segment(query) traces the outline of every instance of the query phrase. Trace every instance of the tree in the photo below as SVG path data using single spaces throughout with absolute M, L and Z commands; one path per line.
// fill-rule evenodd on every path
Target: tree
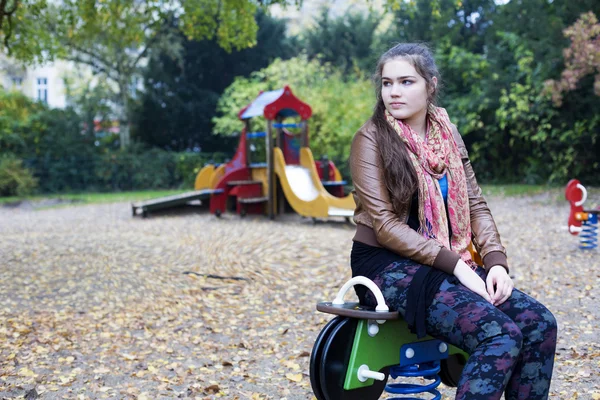
M 13 24 L 13 17 L 17 10 L 19 4 L 18 0 L 9 1 L 5 0 L 0 2 L 0 32 L 5 32 L 5 40 L 9 40 L 12 34 Z M 6 28 L 3 27 L 6 22 Z
M 592 11 L 582 15 L 578 21 L 573 25 L 564 30 L 565 36 L 571 40 L 571 45 L 563 51 L 566 64 L 566 69 L 562 72 L 560 80 L 549 80 L 545 82 L 547 91 L 551 95 L 554 102 L 557 106 L 561 105 L 564 92 L 571 91 L 575 89 L 580 81 L 587 75 L 596 73 L 594 80 L 594 92 L 600 97 L 600 23 Z
M 498 9 L 498 13 L 494 16 L 493 33 L 487 37 L 492 43 L 497 41 L 495 37 L 496 32 L 508 32 L 516 34 L 523 45 L 532 50 L 539 76 L 541 80 L 559 77 L 564 65 L 562 50 L 570 44 L 563 34 L 564 29 L 573 24 L 584 12 L 593 11 L 597 16 L 600 12 L 600 3 L 595 0 L 580 0 L 576 1 L 564 0 L 512 0 Z M 505 56 L 510 58 L 510 54 Z
M 285 35 L 286 25 L 284 21 L 271 18 L 260 10 L 256 17 L 259 27 L 256 46 L 238 51 L 227 52 L 218 46 L 215 40 L 196 41 L 183 39 L 182 60 L 174 59 L 160 50 L 151 52 L 149 63 L 144 76 L 145 93 L 141 95 L 140 105 L 136 112 L 133 135 L 146 144 L 179 151 L 197 148 L 207 152 L 222 151 L 231 151 L 236 143 L 212 135 L 212 119 L 216 111 L 217 102 L 224 89 L 231 84 L 236 76 L 247 76 L 252 72 L 265 67 L 277 57 L 288 58 L 295 50 Z
M 332 159 L 344 163 L 337 166 L 344 166 L 348 158 L 352 136 L 371 115 L 374 103 L 374 96 L 371 82 L 362 76 L 354 74 L 345 79 L 342 73 L 328 64 L 323 65 L 317 60 L 309 60 L 305 54 L 285 61 L 277 59 L 267 67 L 254 73 L 248 78 L 236 78 L 219 99 L 218 108 L 218 115 L 215 119 L 215 132 L 224 135 L 231 135 L 240 131 L 243 125 L 237 118 L 237 112 L 254 100 L 261 91 L 280 89 L 285 85 L 289 85 L 296 96 L 311 106 L 313 114 L 309 122 L 310 128 L 310 146 L 316 157 L 326 154 Z M 253 129 L 264 129 L 265 123 L 262 117 L 252 119 Z
M 85 11 L 78 16 L 83 18 L 84 24 L 77 25 L 69 34 L 75 36 L 82 31 L 86 31 L 92 19 L 98 15 L 95 10 L 106 10 L 117 11 L 117 17 L 121 16 L 124 10 L 131 9 L 139 11 L 138 20 L 147 19 L 158 20 L 169 14 L 179 19 L 181 29 L 189 39 L 214 40 L 226 51 L 251 47 L 256 43 L 257 23 L 254 17 L 258 9 L 278 4 L 284 7 L 293 5 L 299 7 L 302 0 L 271 0 L 265 3 L 248 0 L 131 0 L 115 2 L 100 0 L 81 1 L 64 1 L 60 9 L 70 11 L 78 2 L 81 10 Z M 54 8 L 45 0 L 0 0 L 0 36 L 4 49 L 9 52 L 14 51 L 28 61 L 44 59 L 46 55 L 51 55 L 55 48 L 44 48 L 39 46 L 40 43 L 48 44 L 51 40 L 43 29 L 45 21 L 40 20 L 48 10 Z M 107 13 L 98 23 L 102 26 L 114 22 Z M 24 40 L 36 38 L 36 43 Z M 133 32 L 134 36 L 140 32 Z
M 381 15 L 372 12 L 366 15 L 350 11 L 342 16 L 335 18 L 330 17 L 330 9 L 324 7 L 316 21 L 316 26 L 303 32 L 301 44 L 310 58 L 319 57 L 322 62 L 330 63 L 338 67 L 345 73 L 351 73 L 356 69 L 364 71 L 370 71 L 375 63 L 377 55 L 372 48 L 376 38 L 376 31 L 381 22 Z
M 30 0 L 31 10 L 24 7 L 24 3 L 13 2 L 14 7 L 7 9 L 10 13 L 6 20 L 13 23 L 13 16 L 17 16 L 18 24 L 8 23 L 1 30 L 5 45 L 15 56 L 27 61 L 36 61 L 58 57 L 90 66 L 96 74 L 104 75 L 114 84 L 120 108 L 121 134 L 121 147 L 129 145 L 129 127 L 132 115 L 131 98 L 131 88 L 134 78 L 140 77 L 150 49 L 160 49 L 175 59 L 181 56 L 180 30 L 189 39 L 215 39 L 219 46 L 229 51 L 253 46 L 256 42 L 257 25 L 254 16 L 258 7 L 255 2 L 248 0 L 183 0 L 179 1 L 153 0 L 92 0 L 88 1 L 66 0 L 56 3 Z M 275 0 L 269 4 L 281 3 L 286 4 L 286 0 Z
M 392 24 L 384 35 L 387 48 L 390 42 L 406 41 L 411 42 L 425 42 L 434 45 L 443 40 L 449 40 L 451 45 L 459 46 L 470 52 L 477 53 L 483 53 L 486 33 L 493 25 L 491 21 L 498 8 L 494 0 L 417 0 L 406 2 L 399 2 L 392 6 L 394 17 Z
M 41 62 L 50 58 L 54 48 L 53 39 L 48 33 L 44 26 L 40 21 L 46 11 L 47 5 L 47 0 L 0 0 L 0 52 L 4 52 L 13 58 L 29 63 L 35 61 Z
M 65 78 L 66 93 L 69 102 L 74 110 L 81 118 L 83 122 L 83 128 L 84 134 L 91 138 L 95 138 L 97 134 L 97 128 L 108 129 L 113 126 L 114 116 L 113 106 L 115 102 L 111 99 L 114 94 L 110 87 L 105 80 L 93 79 L 87 79 L 81 76 L 74 77 L 70 76 Z
M 581 14 L 589 10 L 600 12 L 600 3 L 592 0 L 583 0 L 576 2 L 561 0 L 550 2 L 543 0 L 513 0 L 500 8 L 498 14 L 494 19 L 494 32 L 488 36 L 486 54 L 491 66 L 488 80 L 480 84 L 488 88 L 487 99 L 499 99 L 490 103 L 497 115 L 476 136 L 503 143 L 496 148 L 504 148 L 497 157 L 492 157 L 489 149 L 479 152 L 484 164 L 492 159 L 498 170 L 508 171 L 512 165 L 513 177 L 532 182 L 550 181 L 563 183 L 575 176 L 591 184 L 598 182 L 600 163 L 597 159 L 600 148 L 599 126 L 600 120 L 596 111 L 600 105 L 600 98 L 593 95 L 593 78 L 591 74 L 583 78 L 575 90 L 563 93 L 563 100 L 560 106 L 551 102 L 544 93 L 544 82 L 552 78 L 559 78 L 564 68 L 564 61 L 561 52 L 569 43 L 562 33 L 566 28 L 574 24 Z M 484 146 L 493 147 L 485 140 L 477 140 Z
M 104 76 L 115 85 L 120 113 L 120 142 L 122 148 L 129 146 L 129 125 L 131 118 L 131 88 L 135 77 L 139 76 L 148 51 L 153 47 L 161 47 L 170 50 L 175 57 L 179 49 L 178 42 L 174 36 L 169 34 L 168 25 L 164 23 L 172 18 L 173 12 L 165 8 L 163 2 L 148 2 L 136 1 L 124 2 L 117 0 L 82 2 L 75 0 L 68 0 L 47 8 L 46 21 L 49 31 L 58 43 L 57 54 L 62 58 L 90 66 L 95 74 Z
M 34 102 L 26 96 L 17 92 L 7 92 L 0 88 L 0 152 L 7 153 L 13 153 L 20 156 L 26 153 L 27 149 L 31 149 L 31 144 L 39 142 L 40 138 L 38 132 L 44 130 L 45 126 L 40 121 L 40 116 L 46 108 L 44 104 Z

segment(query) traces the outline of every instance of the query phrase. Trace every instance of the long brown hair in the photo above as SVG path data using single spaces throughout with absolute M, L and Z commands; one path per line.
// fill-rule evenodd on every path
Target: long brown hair
M 393 59 L 402 59 L 408 61 L 425 80 L 430 103 L 434 103 L 438 89 L 432 80 L 435 76 L 439 81 L 439 73 L 431 52 L 424 44 L 401 43 L 390 49 L 380 57 L 373 79 L 375 83 L 377 100 L 371 120 L 377 129 L 377 141 L 384 168 L 384 175 L 387 187 L 391 195 L 391 199 L 395 210 L 401 209 L 402 204 L 409 202 L 417 188 L 418 178 L 410 160 L 407 147 L 387 121 L 385 117 L 385 106 L 381 97 L 382 85 L 382 71 L 385 64 Z

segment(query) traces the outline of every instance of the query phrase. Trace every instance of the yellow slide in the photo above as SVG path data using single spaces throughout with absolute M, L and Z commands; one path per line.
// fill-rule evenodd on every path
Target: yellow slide
M 274 162 L 275 172 L 278 176 L 287 201 L 296 212 L 303 216 L 316 218 L 339 217 L 353 217 L 355 205 L 352 195 L 340 198 L 331 195 L 322 185 L 317 172 L 311 150 L 307 147 L 301 147 L 300 152 L 300 165 L 286 165 L 281 149 L 274 147 Z
M 195 190 L 213 189 L 224 174 L 225 170 L 225 164 L 221 164 L 219 167 L 215 168 L 215 166 L 211 164 L 208 164 L 200 170 L 196 177 L 194 187 Z

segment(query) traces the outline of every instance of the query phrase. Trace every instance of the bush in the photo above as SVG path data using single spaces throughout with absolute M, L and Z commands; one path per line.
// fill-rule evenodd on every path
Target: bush
M 260 91 L 273 90 L 289 85 L 296 96 L 312 108 L 313 114 L 309 121 L 310 133 L 310 146 L 315 158 L 326 155 L 333 160 L 347 160 L 350 152 L 350 145 L 354 134 L 371 116 L 375 99 L 372 83 L 365 77 L 359 74 L 350 75 L 345 77 L 331 65 L 321 65 L 318 60 L 309 60 L 305 54 L 289 60 L 275 60 L 270 66 L 254 73 L 248 78 L 238 77 L 225 91 L 219 100 L 218 107 L 219 116 L 212 118 L 215 124 L 214 133 L 222 135 L 231 135 L 242 130 L 243 125 L 231 110 L 240 110 L 254 100 Z M 263 116 L 252 119 L 252 126 L 262 131 L 266 125 Z
M 30 194 L 36 189 L 38 182 L 30 170 L 23 166 L 23 162 L 15 156 L 11 154 L 8 154 L 0 156 L 0 196 L 17 196 L 21 197 Z
M 50 109 L 18 93 L 6 92 L 0 89 L 0 154 L 11 154 L 3 157 L 0 180 L 0 196 L 31 193 L 36 187 L 41 193 L 142 190 L 148 189 L 193 188 L 197 172 L 208 162 L 224 162 L 227 156 L 222 153 L 171 152 L 134 143 L 125 152 L 114 148 L 110 142 L 116 135 L 111 135 L 100 141 L 93 133 L 85 129 L 85 124 L 74 108 L 60 109 Z
M 104 190 L 133 190 L 166 188 L 174 186 L 174 173 L 175 167 L 174 156 L 169 152 L 159 149 L 153 149 L 147 150 L 138 145 L 132 145 L 127 152 L 119 151 L 111 151 L 101 155 L 96 165 L 96 174 L 99 186 Z
M 217 163 L 225 160 L 225 155 L 221 153 L 213 153 L 171 152 L 156 148 L 147 149 L 139 145 L 132 145 L 128 152 L 112 151 L 101 155 L 95 164 L 97 182 L 96 186 L 101 190 L 117 191 L 122 190 L 162 189 L 171 188 L 193 188 L 195 179 L 198 172 L 206 163 Z
M 133 145 L 130 151 L 111 150 L 100 154 L 69 154 L 59 158 L 46 154 L 40 157 L 27 159 L 24 164 L 36 175 L 39 192 L 46 193 L 100 191 L 120 191 L 154 189 L 181 188 L 189 189 L 193 188 L 196 176 L 202 167 L 208 163 L 218 164 L 225 161 L 227 156 L 223 153 L 211 153 L 171 152 L 155 148 L 151 149 L 146 149 L 140 146 Z

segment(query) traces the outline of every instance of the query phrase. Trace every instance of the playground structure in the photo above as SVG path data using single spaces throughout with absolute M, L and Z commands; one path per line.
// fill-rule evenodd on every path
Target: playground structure
M 441 382 L 450 387 L 456 387 L 459 380 L 468 355 L 460 349 L 428 336 L 420 339 L 410 331 L 406 322 L 400 318 L 398 311 L 389 311 L 380 289 L 367 277 L 357 276 L 346 282 L 332 302 L 322 302 L 317 304 L 318 311 L 336 315 L 321 331 L 316 340 L 310 358 L 310 378 L 312 389 L 317 400 L 377 400 L 384 391 L 394 394 L 409 395 L 430 394 L 432 399 L 442 399 L 437 388 Z M 372 291 L 377 301 L 375 310 L 364 307 L 357 303 L 345 303 L 344 298 L 347 291 L 356 284 L 364 285 Z M 427 383 L 407 383 L 406 378 L 423 377 Z M 418 399 L 424 397 L 394 397 L 394 399 Z M 387 383 L 389 377 L 402 381 Z
M 196 177 L 195 187 L 196 191 L 211 190 L 210 203 L 210 212 L 218 216 L 229 211 L 233 211 L 242 216 L 249 214 L 265 214 L 272 218 L 285 212 L 287 205 L 301 216 L 315 218 L 342 217 L 349 219 L 353 214 L 355 204 L 351 195 L 344 196 L 343 186 L 346 182 L 342 178 L 334 163 L 328 160 L 315 161 L 309 146 L 308 127 L 308 120 L 312 114 L 311 107 L 295 97 L 287 85 L 283 89 L 260 93 L 256 99 L 238 113 L 238 117 L 244 124 L 237 150 L 233 158 L 229 163 L 218 166 L 210 165 L 204 167 Z M 251 131 L 252 117 L 264 116 L 267 122 L 266 131 Z M 263 142 L 256 145 L 264 144 L 264 155 L 260 156 L 254 142 L 257 138 Z M 300 117 L 301 121 L 297 123 L 284 123 L 284 118 Z M 287 129 L 300 129 L 301 133 L 295 136 Z
M 345 217 L 348 221 L 353 214 L 355 205 L 352 195 L 344 196 L 344 182 L 335 164 L 325 158 L 316 162 L 309 147 L 308 120 L 312 114 L 310 106 L 296 98 L 287 85 L 282 89 L 260 93 L 256 99 L 238 113 L 238 118 L 244 123 L 236 153 L 230 162 L 218 165 L 207 164 L 196 176 L 194 191 L 132 204 L 132 214 L 146 216 L 153 211 L 188 204 L 193 200 L 210 203 L 210 212 L 219 217 L 225 212 L 233 211 L 242 216 L 249 214 L 267 214 L 271 219 L 290 208 L 304 217 L 316 218 Z M 263 115 L 267 122 L 266 131 L 251 132 L 251 119 Z M 261 161 L 256 147 L 253 142 L 257 139 L 262 139 L 265 151 Z M 301 117 L 300 123 L 283 123 L 284 118 Z M 294 135 L 288 129 L 301 129 L 301 134 Z
M 568 222 L 569 232 L 574 235 L 579 235 L 580 239 L 579 248 L 589 250 L 597 248 L 598 244 L 598 214 L 600 214 L 600 207 L 593 209 L 584 209 L 583 205 L 587 199 L 587 191 L 583 185 L 576 179 L 572 179 L 566 186 L 565 195 L 570 204 L 570 212 Z
M 193 191 L 132 204 L 132 214 L 146 217 L 150 212 L 187 204 L 193 201 L 210 202 L 210 212 L 219 217 L 225 212 L 233 211 L 242 216 L 249 214 L 267 214 L 272 219 L 277 215 L 285 212 L 289 207 L 302 216 L 313 218 L 345 217 L 348 221 L 354 212 L 355 204 L 351 195 L 344 196 L 344 182 L 334 163 L 326 159 L 315 161 L 309 146 L 308 129 L 308 120 L 313 113 L 310 107 L 295 96 L 287 85 L 282 89 L 260 93 L 257 98 L 238 113 L 238 117 L 244 124 L 236 152 L 231 161 L 220 165 L 209 164 L 202 168 L 196 177 Z M 263 115 L 267 122 L 267 131 L 251 132 L 251 119 Z M 256 147 L 252 142 L 262 138 L 265 152 L 261 160 L 257 160 Z M 300 117 L 300 123 L 283 123 L 284 118 Z M 301 129 L 300 135 L 293 135 L 288 129 Z

